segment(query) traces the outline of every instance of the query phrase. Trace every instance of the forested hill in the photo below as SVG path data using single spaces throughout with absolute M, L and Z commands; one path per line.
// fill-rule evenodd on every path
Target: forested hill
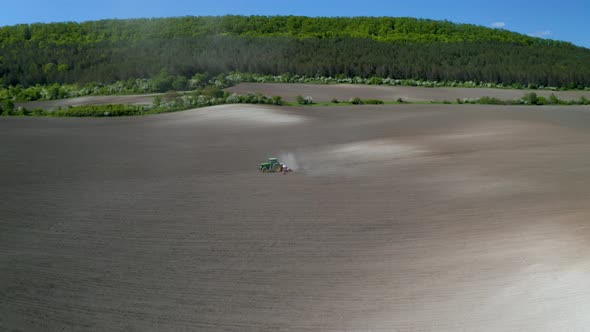
M 568 43 L 536 38 L 500 29 L 493 29 L 467 24 L 456 24 L 446 21 L 438 21 L 423 19 L 383 17 L 355 17 L 315 18 L 296 16 L 223 16 L 221 17 L 188 17 L 153 19 L 107 20 L 78 23 L 71 22 L 65 23 L 21 25 L 0 28 L 0 39 L 4 45 L 28 41 L 63 44 L 111 41 L 196 37 L 210 35 L 252 36 L 252 37 L 275 36 L 302 38 L 330 38 L 339 37 L 366 38 L 381 41 L 432 42 L 474 42 L 491 41 L 517 43 L 526 45 L 543 44 L 559 44 L 564 45 Z
M 175 75 L 191 76 L 196 73 L 216 74 L 235 71 L 275 74 L 290 73 L 304 75 L 410 78 L 444 81 L 480 81 L 508 84 L 514 83 L 573 88 L 590 85 L 590 50 L 569 43 L 535 38 L 505 30 L 441 21 L 389 17 L 321 18 L 286 16 L 225 16 L 221 17 L 189 17 L 154 19 L 110 20 L 9 26 L 0 28 L 0 85 L 29 85 L 54 82 L 108 82 L 124 79 L 153 77 L 163 70 Z

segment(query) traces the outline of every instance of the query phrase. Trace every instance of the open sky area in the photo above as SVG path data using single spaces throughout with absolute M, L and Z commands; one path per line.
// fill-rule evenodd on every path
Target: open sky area
M 23 1 L 5 1 L 0 12 L 0 26 L 24 23 L 96 20 L 110 18 L 123 18 L 216 15 L 234 14 L 249 15 L 293 15 L 316 16 L 379 16 L 412 17 L 447 20 L 460 23 L 468 23 L 505 29 L 525 34 L 546 38 L 568 41 L 581 46 L 590 47 L 590 21 L 586 18 L 590 10 L 590 0 L 564 0 L 559 2 L 546 0 L 526 1 L 512 0 L 478 1 L 462 0 L 448 1 L 432 0 L 410 1 L 380 0 L 351 1 L 345 0 L 205 0 L 108 0 L 96 1 L 52 0 L 25 0 Z

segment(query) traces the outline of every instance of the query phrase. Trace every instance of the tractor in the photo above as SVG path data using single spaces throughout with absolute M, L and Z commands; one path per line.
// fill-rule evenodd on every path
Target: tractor
M 264 173 L 275 172 L 290 172 L 291 170 L 285 165 L 279 162 L 277 158 L 269 158 L 267 162 L 261 163 L 258 169 Z

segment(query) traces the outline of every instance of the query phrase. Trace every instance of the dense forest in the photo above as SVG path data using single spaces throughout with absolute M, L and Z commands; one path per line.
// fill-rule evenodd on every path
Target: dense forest
M 64 83 L 113 82 L 119 80 L 154 77 L 164 70 L 170 74 L 190 77 L 197 73 L 219 74 L 234 71 L 274 75 L 286 73 L 311 76 L 382 77 L 453 81 L 479 81 L 507 84 L 515 83 L 572 88 L 590 87 L 590 50 L 567 43 L 530 37 L 504 30 L 449 22 L 403 18 L 316 18 L 285 16 L 224 16 L 220 17 L 189 17 L 157 19 L 111 20 L 76 23 L 63 23 L 20 25 L 0 28 L 0 86 Z

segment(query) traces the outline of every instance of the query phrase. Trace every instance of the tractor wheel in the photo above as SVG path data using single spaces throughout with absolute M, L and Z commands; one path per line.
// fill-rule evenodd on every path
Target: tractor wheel
M 268 169 L 267 168 L 263 168 L 261 169 L 262 173 L 267 173 L 268 171 Z
M 282 166 L 280 164 L 276 164 L 277 165 L 274 165 L 272 170 L 274 171 L 272 172 L 281 172 L 282 170 Z

